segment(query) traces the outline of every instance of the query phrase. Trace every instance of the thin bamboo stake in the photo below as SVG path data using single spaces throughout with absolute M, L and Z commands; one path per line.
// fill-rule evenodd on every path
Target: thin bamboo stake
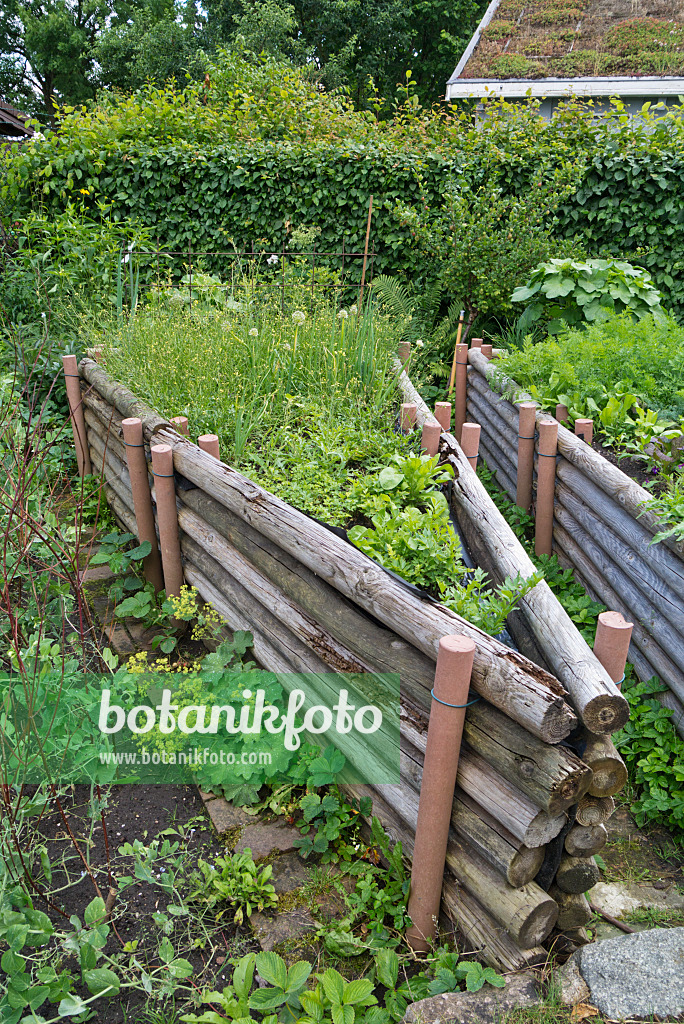
M 455 344 L 449 384 L 448 393 L 450 394 L 453 390 L 456 373 L 458 346 L 460 345 L 465 313 L 465 310 L 461 310 L 458 323 L 456 343 Z
M 362 269 L 362 273 L 358 304 L 359 312 L 362 310 L 363 298 L 367 263 L 368 251 L 371 223 L 373 204 L 373 196 L 371 193 L 369 201 L 367 224 L 366 231 Z

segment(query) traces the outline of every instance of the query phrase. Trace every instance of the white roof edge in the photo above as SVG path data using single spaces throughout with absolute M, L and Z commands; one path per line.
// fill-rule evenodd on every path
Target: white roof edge
M 472 98 L 522 98 L 529 96 L 536 98 L 560 98 L 568 96 L 601 97 L 617 96 L 628 97 L 659 97 L 684 95 L 684 77 L 673 77 L 641 76 L 633 77 L 575 78 L 571 79 L 551 78 L 533 80 L 519 79 L 498 80 L 488 79 L 467 79 L 451 80 L 447 83 L 446 100 Z
M 482 33 L 492 19 L 496 11 L 500 4 L 501 0 L 491 0 L 481 20 L 459 62 L 449 82 L 457 79 L 464 69 L 477 45 L 479 42 Z M 449 98 L 447 91 L 447 99 Z

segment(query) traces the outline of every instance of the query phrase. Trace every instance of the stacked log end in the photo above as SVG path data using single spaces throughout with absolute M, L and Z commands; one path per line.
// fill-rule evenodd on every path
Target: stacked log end
M 146 436 L 174 446 L 174 468 L 195 486 L 176 493 L 185 579 L 222 614 L 229 628 L 252 631 L 254 655 L 263 666 L 275 672 L 399 672 L 402 680 L 400 785 L 349 786 L 351 794 L 371 796 L 374 814 L 409 857 L 413 851 L 437 644 L 443 634 L 468 630 L 478 646 L 472 681 L 474 702 L 467 712 L 448 843 L 442 909 L 447 918 L 492 966 L 509 971 L 545 960 L 542 944 L 557 926 L 577 931 L 587 923 L 585 893 L 598 872 L 592 857 L 606 843 L 606 822 L 623 779 L 624 767 L 607 733 L 585 735 L 574 749 L 562 741 L 577 735 L 581 709 L 572 707 L 562 680 L 441 608 L 414 597 L 348 545 L 196 447 L 122 387 L 108 380 L 101 367 L 83 362 L 86 433 L 94 470 L 103 474 L 107 498 L 122 524 L 134 530 L 135 518 L 121 429 L 121 417 L 140 416 Z M 479 494 L 473 504 L 473 521 L 499 522 Z M 539 881 L 554 857 L 553 879 L 543 887 Z M 595 687 L 598 675 L 586 672 Z

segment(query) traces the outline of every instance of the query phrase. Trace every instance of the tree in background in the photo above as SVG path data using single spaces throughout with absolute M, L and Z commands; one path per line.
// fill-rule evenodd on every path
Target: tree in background
M 233 42 L 239 34 L 248 50 L 287 57 L 296 64 L 308 67 L 313 75 L 329 87 L 346 86 L 357 108 L 375 104 L 377 95 L 393 100 L 409 69 L 412 73 L 411 82 L 420 101 L 428 105 L 443 97 L 445 85 L 486 6 L 485 0 L 316 0 L 296 0 L 286 5 L 270 0 L 206 0 L 207 26 L 210 37 L 223 42 Z
M 28 112 L 42 115 L 43 119 L 52 118 L 55 102 L 80 103 L 94 96 L 92 46 L 111 12 L 111 5 L 105 0 L 85 0 L 76 4 L 63 0 L 3 0 L 0 10 L 0 36 L 3 40 L 3 51 L 0 57 L 0 85 L 6 97 L 29 107 Z
M 372 109 L 387 115 L 400 94 L 405 99 L 410 70 L 410 91 L 426 107 L 443 97 L 445 83 L 473 31 L 487 0 L 294 0 L 289 4 L 271 0 L 164 0 L 3 0 L 0 16 L 0 38 L 4 39 L 0 62 L 0 94 L 49 122 L 57 105 L 77 105 L 94 98 L 102 88 L 131 92 L 148 82 L 157 85 L 203 75 L 203 64 L 222 48 L 273 58 L 306 70 L 309 78 L 328 89 L 343 88 L 358 109 Z

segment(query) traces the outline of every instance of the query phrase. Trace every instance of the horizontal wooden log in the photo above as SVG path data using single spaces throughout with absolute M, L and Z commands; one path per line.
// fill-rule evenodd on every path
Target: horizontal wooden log
M 601 550 L 605 557 L 620 567 L 623 574 L 632 584 L 636 593 L 646 598 L 677 635 L 684 651 L 684 600 L 655 571 L 632 546 L 624 541 L 596 516 L 591 508 L 576 496 L 570 488 L 558 480 L 556 487 L 557 503 L 571 514 L 574 520 L 595 540 L 596 548 Z M 678 585 L 684 589 L 684 580 Z
M 585 726 L 595 733 L 611 733 L 622 727 L 630 714 L 628 704 L 582 637 L 546 583 L 542 581 L 520 600 L 520 606 L 528 610 L 528 622 L 549 663 L 570 694 L 573 703 Z M 533 564 L 499 511 L 495 507 L 452 436 L 443 433 L 441 448 L 458 471 L 451 493 L 459 523 L 465 531 L 465 523 L 475 523 L 504 574 L 529 578 L 535 570 Z M 403 371 L 399 381 L 406 400 L 416 403 L 418 422 L 437 422 Z
M 464 736 L 470 748 L 482 757 L 506 778 L 512 781 L 538 806 L 553 815 L 570 807 L 589 788 L 593 772 L 568 747 L 548 745 L 534 737 L 495 709 L 481 707 L 477 702 L 467 710 L 464 726 Z
M 582 893 L 566 893 L 553 884 L 548 893 L 555 901 L 559 908 L 559 913 L 556 927 L 561 931 L 578 929 L 584 927 L 591 920 L 592 912 L 587 899 Z
M 663 529 L 663 523 L 653 513 L 644 510 L 644 504 L 651 500 L 651 495 L 623 472 L 611 464 L 561 424 L 558 433 L 558 452 L 580 470 L 627 511 L 641 522 L 653 535 Z M 487 360 L 476 350 L 471 349 L 468 354 L 469 360 L 479 373 L 487 380 L 496 374 L 497 388 L 503 396 L 511 397 L 515 402 L 534 401 L 498 368 L 488 366 Z M 669 539 L 663 542 L 682 559 L 684 556 L 684 543 Z M 552 419 L 548 414 L 537 412 L 537 422 Z
M 482 758 L 464 746 L 460 754 L 457 781 L 458 787 L 529 848 L 537 848 L 545 845 L 559 834 L 567 819 L 564 813 L 553 815 L 541 810 L 513 784 L 504 778 Z M 404 717 L 401 724 L 401 735 L 424 755 L 426 743 L 426 733 Z
M 615 533 L 676 592 L 680 593 L 684 570 L 684 562 L 678 554 L 663 544 L 652 544 L 653 531 L 647 530 L 633 511 L 629 512 L 608 493 L 600 488 L 577 466 L 561 457 L 557 467 L 557 477 L 565 485 L 596 514 L 597 519 L 603 522 L 606 531 Z M 680 688 L 684 687 L 684 679 L 672 662 L 664 668 L 662 662 L 666 655 L 661 656 L 660 665 L 655 665 L 648 657 L 649 649 L 653 650 L 654 641 L 636 620 L 630 657 L 640 678 L 647 680 L 658 673 L 669 686 L 671 679 L 677 680 Z M 489 388 L 478 372 L 472 375 L 472 386 L 479 396 L 492 405 L 496 404 L 498 414 L 506 420 L 512 437 L 517 421 L 517 410 Z M 592 597 L 621 612 L 630 620 L 637 618 L 616 596 L 612 596 L 603 580 L 600 593 L 582 574 L 580 580 Z M 684 706 L 675 693 L 658 694 L 658 699 L 674 712 L 673 721 L 679 733 L 684 737 Z M 554 540 L 559 543 L 559 536 L 555 531 Z M 594 531 L 601 537 L 601 527 Z M 566 553 L 561 549 L 561 559 Z
M 116 517 L 127 532 L 135 532 L 135 518 L 133 513 L 112 488 L 106 482 L 102 485 L 109 505 Z
M 534 880 L 543 861 L 544 847 L 532 849 L 525 846 L 503 826 L 463 791 L 456 787 L 451 818 L 452 827 L 512 886 L 520 887 Z M 416 750 L 403 735 L 401 741 L 401 787 L 380 787 L 386 798 L 412 828 L 416 827 L 418 803 L 422 780 L 423 754 Z
M 565 849 L 568 854 L 574 857 L 592 856 L 602 850 L 606 844 L 609 835 L 604 824 L 590 826 L 576 825 L 567 833 L 565 840 Z
M 487 452 L 489 456 L 488 464 L 493 461 L 497 468 L 497 478 L 500 484 L 503 482 L 503 488 L 510 496 L 512 500 L 516 500 L 512 497 L 511 490 L 517 479 L 517 472 L 514 465 L 502 450 L 497 441 L 487 429 L 481 428 L 480 443 L 480 454 L 487 460 Z M 480 422 L 476 418 L 471 416 L 474 422 Z M 470 406 L 471 412 L 476 411 Z
M 493 440 L 505 459 L 510 465 L 513 471 L 517 473 L 517 433 L 513 433 L 505 422 L 497 413 L 497 406 L 488 403 L 477 391 L 473 390 L 468 399 L 468 405 L 474 415 L 474 420 L 482 425 L 482 427 Z
M 642 524 L 640 520 L 632 515 L 589 479 L 575 466 L 565 460 L 560 460 L 557 471 L 558 478 L 581 500 L 591 508 L 596 516 L 606 527 L 628 545 L 639 558 L 649 565 L 671 589 L 680 595 L 684 586 L 684 561 L 663 544 L 652 544 L 652 535 Z
M 429 710 L 435 669 L 434 661 L 370 617 L 291 555 L 199 490 L 179 491 L 179 501 L 200 516 L 211 529 L 245 556 L 255 567 L 358 658 L 376 671 L 400 673 L 402 692 L 407 693 L 422 707 Z
M 555 878 L 555 884 L 561 891 L 571 894 L 577 894 L 586 892 L 594 886 L 600 879 L 600 871 L 593 857 L 572 857 L 566 853 L 562 856 Z
M 658 645 L 676 665 L 684 664 L 684 640 L 659 613 L 652 603 L 636 588 L 620 566 L 607 556 L 586 530 L 582 528 L 575 518 L 564 506 L 557 504 L 555 510 L 555 517 L 559 526 L 575 540 L 576 544 L 585 554 L 585 558 L 591 561 L 601 578 L 607 581 L 630 612 L 652 636 L 657 635 Z M 684 690 L 679 689 L 677 682 L 668 682 L 680 699 L 684 699 Z M 587 726 L 591 732 L 602 732 Z
M 481 953 L 486 963 L 498 970 L 513 971 L 546 962 L 548 955 L 541 945 L 522 951 L 498 922 L 494 920 L 468 891 L 456 883 L 448 870 L 444 877 L 442 893 L 442 907 L 448 918 L 454 923 L 465 939 L 465 948 Z M 376 816 L 393 842 L 401 842 L 404 854 L 412 858 L 414 835 L 407 825 L 386 802 L 380 793 L 367 786 L 343 787 L 358 799 L 364 796 L 369 796 L 373 803 L 372 814 Z
M 295 555 L 307 568 L 322 575 L 334 588 L 393 629 L 396 633 L 435 660 L 439 639 L 450 632 L 473 637 L 477 644 L 472 680 L 474 689 L 543 739 L 558 741 L 572 722 L 572 714 L 563 699 L 563 692 L 553 677 L 439 604 L 418 598 L 355 548 L 216 460 L 173 432 L 161 428 L 157 437 L 174 445 L 174 463 L 180 472 L 285 550 Z
M 594 826 L 601 825 L 608 821 L 615 809 L 615 803 L 613 797 L 596 797 L 585 794 L 578 803 L 576 814 L 576 820 L 577 824 L 585 826 Z
M 489 471 L 493 474 L 498 485 L 513 500 L 515 500 L 515 481 L 501 464 L 487 442 L 487 437 L 481 435 L 480 444 L 480 457 L 486 464 Z
M 623 789 L 627 780 L 627 770 L 623 760 L 609 737 L 586 733 L 584 737 L 586 744 L 581 758 L 592 770 L 593 776 L 587 792 L 593 796 L 613 796 Z
M 169 426 L 168 421 L 145 403 L 140 400 L 126 387 L 114 381 L 99 364 L 85 357 L 79 364 L 80 375 L 91 384 L 99 394 L 125 418 L 130 417 L 137 417 L 141 419 L 144 430 L 148 437 L 154 434 L 162 427 Z
M 549 934 L 557 918 L 557 906 L 533 881 L 516 889 L 508 884 L 503 876 L 475 850 L 462 835 L 453 830 L 449 834 L 446 858 L 447 867 L 483 906 L 508 932 L 517 944 L 524 948 L 537 945 Z M 384 799 L 415 833 L 418 813 L 418 794 L 405 784 L 400 786 L 383 786 L 380 790 Z
M 456 831 L 465 838 L 478 853 L 502 874 L 510 885 L 516 888 L 525 885 L 534 880 L 543 862 L 544 854 L 544 847 L 530 849 L 523 844 L 465 793 L 458 791 L 452 813 L 452 823 Z
M 554 538 L 558 548 L 559 563 L 573 572 L 575 577 L 592 599 L 622 613 L 627 620 L 632 620 L 629 610 L 612 589 L 598 574 L 595 568 L 569 534 L 555 523 L 554 528 Z M 658 675 L 668 686 L 672 686 L 671 680 L 677 680 L 680 687 L 684 687 L 684 675 L 659 648 L 654 639 L 638 622 L 634 621 L 628 660 L 634 667 L 640 679 L 646 681 Z M 684 705 L 676 696 L 673 689 L 654 695 L 665 706 L 673 710 L 673 725 L 684 739 Z
M 584 550 L 568 531 L 557 522 L 554 526 L 554 538 L 559 548 L 559 559 L 561 563 L 572 569 L 576 577 L 592 598 L 607 605 L 613 610 L 620 611 L 629 621 L 633 621 L 632 644 L 630 651 L 630 659 L 636 663 L 635 648 L 653 669 L 649 672 L 646 668 L 646 679 L 657 673 L 670 687 L 684 688 L 684 674 L 661 649 L 650 632 L 631 614 L 627 604 L 600 573 Z
M 107 433 L 111 433 L 115 438 L 123 443 L 123 430 L 121 425 L 123 417 L 115 407 L 110 404 L 90 385 L 85 381 L 81 379 L 82 398 L 84 406 L 91 411 Z

